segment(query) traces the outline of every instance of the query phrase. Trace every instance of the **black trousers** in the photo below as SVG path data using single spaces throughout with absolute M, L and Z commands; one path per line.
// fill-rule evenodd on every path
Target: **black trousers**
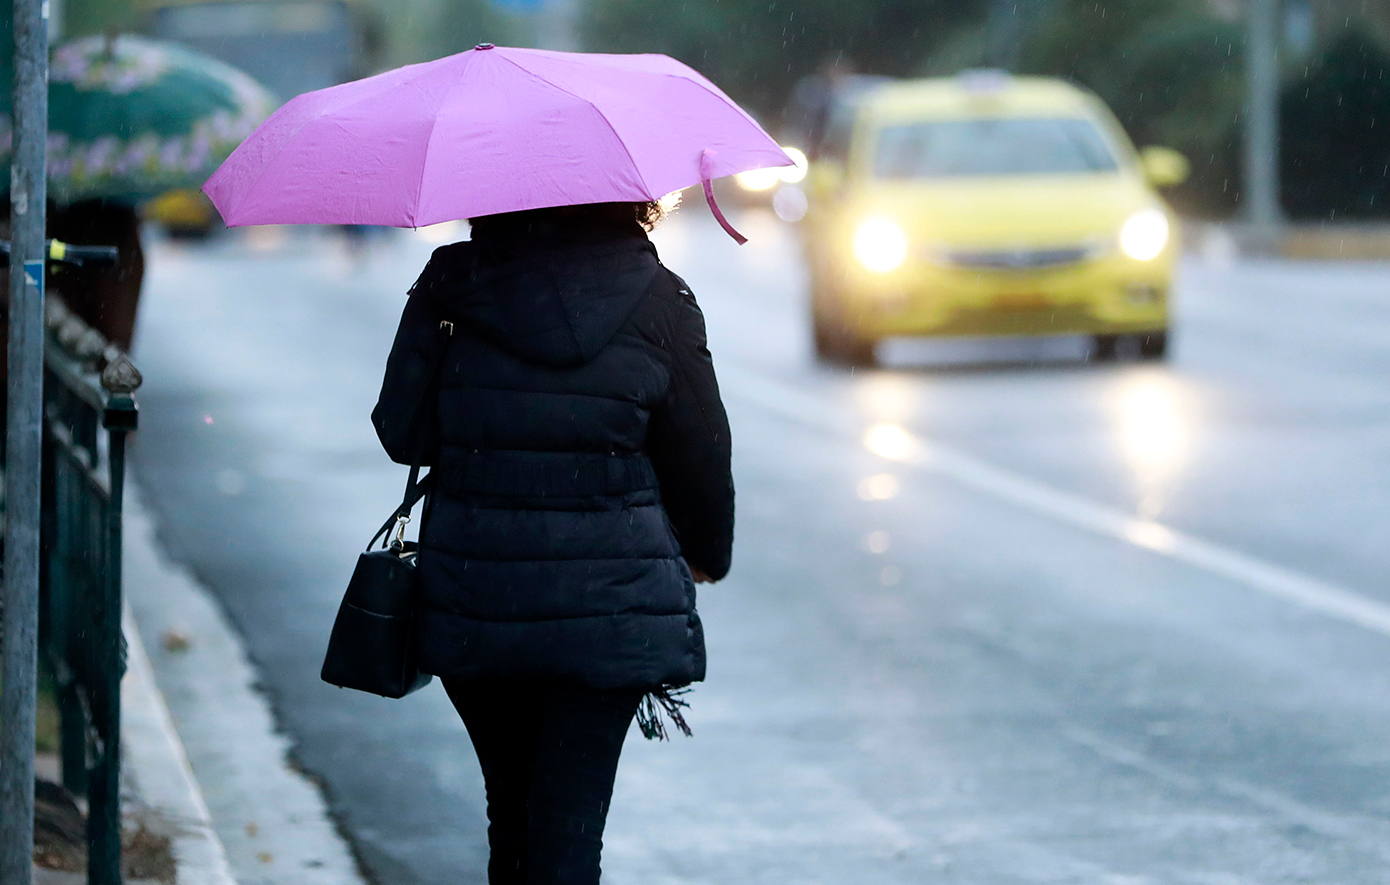
M 443 685 L 469 732 L 485 778 L 490 852 L 489 885 L 597 885 L 600 878 L 601 840 L 622 745 L 643 693 L 637 689 L 601 691 L 570 686 L 511 683 L 467 683 L 445 680 Z

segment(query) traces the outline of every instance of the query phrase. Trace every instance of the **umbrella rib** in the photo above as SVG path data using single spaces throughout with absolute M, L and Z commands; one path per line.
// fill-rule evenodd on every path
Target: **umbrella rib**
M 598 115 L 608 127 L 628 158 L 645 191 L 650 195 L 651 189 L 626 144 L 611 122 L 599 107 L 592 101 L 576 94 L 570 90 L 534 72 L 527 69 L 504 55 L 500 55 L 503 59 L 528 75 L 576 99 L 589 105 Z
M 430 128 L 424 148 L 416 199 L 411 205 L 411 215 L 410 220 L 412 229 L 418 229 L 419 212 L 429 160 L 430 149 L 436 129 L 439 116 L 436 111 L 430 122 Z
M 410 222 L 413 229 L 418 229 L 419 214 L 429 160 L 430 150 L 439 118 L 439 113 L 437 109 L 430 119 L 430 127 L 424 149 L 419 181 L 416 198 L 412 205 Z M 449 87 L 445 96 L 441 99 L 439 107 L 442 108 L 457 87 L 458 83 L 453 83 Z
M 270 159 L 263 163 L 256 173 L 255 181 L 245 190 L 245 195 L 253 194 L 268 173 L 273 161 L 285 153 L 292 141 L 296 139 L 305 128 L 314 123 L 318 123 L 328 117 L 333 112 L 328 110 L 321 110 L 312 117 L 307 119 L 297 127 Z M 212 177 L 216 177 L 227 164 L 215 170 Z M 207 181 L 200 189 L 206 194 Z M 301 95 L 291 99 L 286 105 L 297 100 Z M 235 150 L 240 150 L 240 146 Z M 211 177 L 207 180 L 211 182 Z M 247 143 L 243 141 L 243 145 Z

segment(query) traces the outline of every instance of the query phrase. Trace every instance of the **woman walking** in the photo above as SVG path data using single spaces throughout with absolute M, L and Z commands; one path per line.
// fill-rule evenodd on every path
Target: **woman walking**
M 385 450 L 396 462 L 432 464 L 434 480 L 420 529 L 420 668 L 441 678 L 472 739 L 486 781 L 491 884 L 597 883 L 603 829 L 623 740 L 641 703 L 704 678 L 705 652 L 694 584 L 722 579 L 729 567 L 734 513 L 729 430 L 708 351 L 702 314 L 685 282 L 662 266 L 647 234 L 661 216 L 657 203 L 609 202 L 474 217 L 471 240 L 438 248 L 409 294 L 373 419 Z
M 646 735 L 660 734 L 662 707 L 683 727 L 672 691 L 704 678 L 705 652 L 693 585 L 722 578 L 729 567 L 733 519 L 728 427 L 706 345 L 702 314 L 687 286 L 662 266 L 648 238 L 661 196 L 699 184 L 716 220 L 739 244 L 745 241 L 718 209 L 711 182 L 743 171 L 794 164 L 758 124 L 703 75 L 667 56 L 569 53 L 479 44 L 472 50 L 296 97 L 272 114 L 203 186 L 228 224 L 369 224 L 414 227 L 470 217 L 473 239 L 438 249 L 411 291 L 373 418 L 386 451 L 398 462 L 433 465 L 416 570 L 405 542 L 361 557 L 339 615 L 350 614 L 343 637 L 372 633 L 377 647 L 330 642 L 323 678 L 395 698 L 419 686 L 402 623 L 418 622 L 419 667 L 441 677 L 473 740 L 487 784 L 491 883 L 597 883 L 601 838 L 621 746 L 635 711 Z M 393 522 L 416 500 L 413 482 Z M 422 587 L 416 612 L 403 588 Z

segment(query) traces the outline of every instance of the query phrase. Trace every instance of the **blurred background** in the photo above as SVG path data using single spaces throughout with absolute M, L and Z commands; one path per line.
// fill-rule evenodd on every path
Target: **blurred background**
M 178 0 L 61 0 L 54 17 L 67 37 L 130 30 L 185 42 L 239 65 L 284 97 L 332 82 L 465 49 L 483 40 L 595 51 L 661 51 L 694 65 L 758 115 L 771 131 L 796 124 L 786 111 L 798 81 L 833 64 L 858 73 L 906 77 L 952 74 L 965 68 L 996 67 L 1022 73 L 1062 76 L 1097 92 L 1114 111 L 1136 143 L 1169 145 L 1193 159 L 1193 176 L 1170 196 L 1184 215 L 1217 219 L 1235 214 L 1242 189 L 1240 156 L 1247 48 L 1244 0 L 939 0 L 841 3 L 816 0 L 695 0 L 655 4 L 642 0 L 353 0 L 349 2 L 185 2 Z M 1387 215 L 1385 159 L 1390 153 L 1390 130 L 1364 125 L 1385 108 L 1387 84 L 1380 74 L 1390 62 L 1390 8 L 1361 0 L 1288 0 L 1282 5 L 1279 97 L 1285 140 L 1280 174 L 1283 206 L 1295 219 L 1379 218 Z
M 118 33 L 177 43 L 245 72 L 269 98 L 239 82 L 243 123 L 301 92 L 488 43 L 671 55 L 711 78 L 789 149 L 797 166 L 717 183 L 719 198 L 750 244 L 734 246 L 692 190 L 652 240 L 699 296 L 733 425 L 740 525 L 732 577 L 701 592 L 711 676 L 692 696 L 693 741 L 628 743 L 606 838 L 605 881 L 620 883 L 1016 882 L 1217 885 L 1386 882 L 1390 853 L 1390 209 L 1390 4 L 1353 0 L 51 0 L 54 38 L 115 52 Z M 198 580 L 203 609 L 150 581 L 127 587 L 158 678 L 236 874 L 243 883 L 482 883 L 482 786 L 462 728 L 439 690 L 393 702 L 334 690 L 317 679 L 323 646 L 354 557 L 405 477 L 380 451 L 368 420 L 405 293 L 434 248 L 469 235 L 465 219 L 415 231 L 350 227 L 224 229 L 193 181 L 89 198 L 125 220 L 69 236 L 99 243 L 122 231 L 144 263 L 121 271 L 124 326 L 97 327 L 129 348 L 143 375 L 132 497 L 159 555 Z M 335 868 L 298 807 L 261 776 L 268 767 L 308 778 L 351 862 Z M 254 693 L 273 711 L 273 741 L 224 708 L 222 687 L 244 652 Z

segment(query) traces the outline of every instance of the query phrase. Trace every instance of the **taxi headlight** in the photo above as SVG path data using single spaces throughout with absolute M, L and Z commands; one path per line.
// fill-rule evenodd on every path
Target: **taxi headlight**
M 908 251 L 908 238 L 902 227 L 892 220 L 880 215 L 863 220 L 856 230 L 853 241 L 853 251 L 856 257 L 865 268 L 875 273 L 888 273 L 900 267 L 906 259 Z
M 1120 243 L 1123 250 L 1129 257 L 1141 261 L 1149 261 L 1160 255 L 1169 242 L 1170 228 L 1166 214 L 1157 209 L 1148 209 L 1139 212 L 1130 217 L 1121 228 Z

